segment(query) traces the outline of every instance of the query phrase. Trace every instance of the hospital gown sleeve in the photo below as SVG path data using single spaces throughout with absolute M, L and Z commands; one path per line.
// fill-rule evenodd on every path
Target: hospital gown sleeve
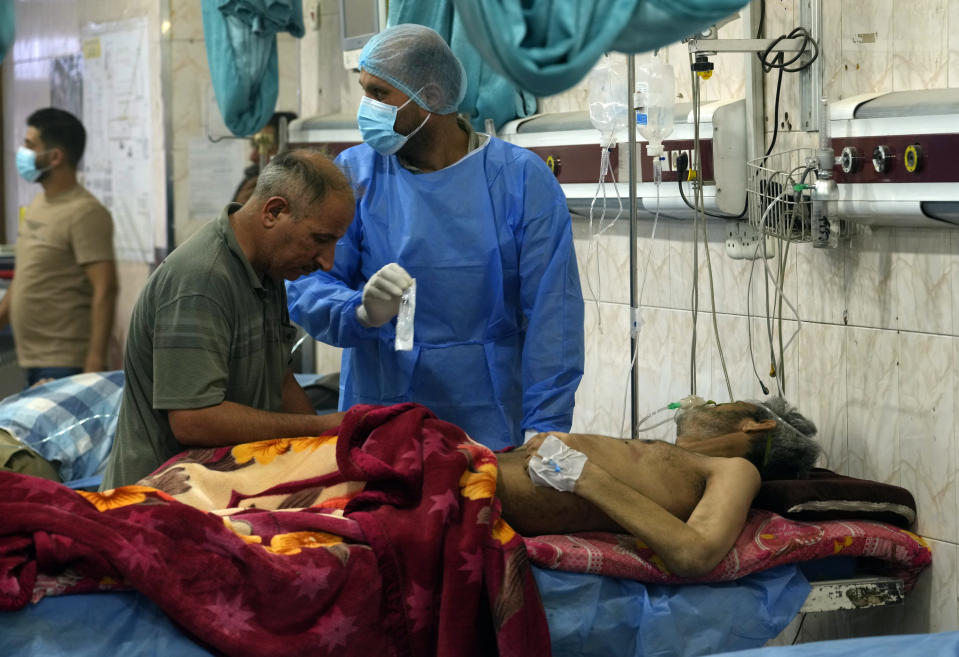
M 571 427 L 575 393 L 583 374 L 584 358 L 584 306 L 572 237 L 570 216 L 562 190 L 547 167 L 538 159 L 527 163 L 523 204 L 524 213 L 518 229 L 520 290 L 523 313 L 528 321 L 522 358 L 523 413 L 522 430 L 567 431 Z
M 379 329 L 362 327 L 356 316 L 356 310 L 362 299 L 362 289 L 365 282 L 361 273 L 360 245 L 362 238 L 362 222 L 357 216 L 352 223 L 345 236 L 337 243 L 334 264 L 330 272 L 319 271 L 287 283 L 288 306 L 291 319 L 317 340 L 337 347 L 353 347 L 362 340 L 375 339 L 379 334 Z

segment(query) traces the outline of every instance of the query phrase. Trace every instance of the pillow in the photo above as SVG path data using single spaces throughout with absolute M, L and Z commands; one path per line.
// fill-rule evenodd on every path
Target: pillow
M 825 520 L 860 519 L 883 521 L 904 528 L 908 527 L 916 520 L 916 502 L 910 492 L 898 486 L 840 475 L 826 469 L 814 468 L 806 479 L 794 480 L 770 480 L 763 483 L 752 507 L 769 510 L 792 519 L 812 521 Z

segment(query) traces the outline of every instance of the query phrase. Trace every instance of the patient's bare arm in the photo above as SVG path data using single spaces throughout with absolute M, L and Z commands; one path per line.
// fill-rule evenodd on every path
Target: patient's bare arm
M 538 448 L 541 440 L 538 436 L 514 453 L 499 454 L 500 474 L 497 490 L 503 505 L 504 518 L 520 532 L 528 535 L 588 531 L 627 531 L 652 548 L 674 574 L 688 577 L 701 575 L 714 568 L 734 544 L 744 524 L 746 515 L 760 484 L 759 474 L 750 462 L 736 458 L 713 458 L 692 453 L 665 443 L 615 439 L 599 436 L 557 434 L 570 447 L 584 453 L 588 460 L 572 494 L 532 485 L 525 468 L 526 462 Z
M 751 464 L 742 459 L 711 459 L 701 465 L 706 472 L 705 491 L 685 523 L 642 493 L 618 480 L 600 466 L 588 460 L 576 486 L 574 493 L 591 502 L 617 523 L 655 551 L 672 573 L 685 577 L 700 576 L 712 570 L 733 546 L 744 524 L 747 512 L 759 486 L 759 474 Z

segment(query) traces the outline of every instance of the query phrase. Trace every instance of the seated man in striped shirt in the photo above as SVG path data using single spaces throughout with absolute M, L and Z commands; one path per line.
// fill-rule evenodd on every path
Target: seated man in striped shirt
M 284 282 L 333 265 L 335 246 L 354 218 L 354 197 L 346 177 L 331 161 L 315 151 L 297 150 L 277 155 L 260 173 L 252 197 L 243 205 L 231 204 L 170 254 L 152 274 L 141 293 L 132 314 L 124 361 L 126 380 L 115 439 L 103 483 L 104 489 L 135 483 L 184 449 L 238 444 L 273 438 L 318 435 L 340 423 L 340 414 L 318 416 L 290 369 L 296 329 L 289 320 Z

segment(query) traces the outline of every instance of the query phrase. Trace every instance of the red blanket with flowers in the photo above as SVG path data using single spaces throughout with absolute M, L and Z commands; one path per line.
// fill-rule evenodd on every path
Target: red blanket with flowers
M 548 629 L 522 541 L 501 519 L 495 492 L 496 462 L 492 453 L 422 407 L 408 404 L 386 408 L 356 407 L 346 416 L 337 436 L 267 441 L 230 448 L 186 451 L 139 484 L 102 493 L 78 493 L 50 481 L 0 472 L 0 609 L 16 609 L 44 593 L 134 587 L 148 596 L 195 638 L 228 655 L 314 654 L 398 656 L 550 655 Z

